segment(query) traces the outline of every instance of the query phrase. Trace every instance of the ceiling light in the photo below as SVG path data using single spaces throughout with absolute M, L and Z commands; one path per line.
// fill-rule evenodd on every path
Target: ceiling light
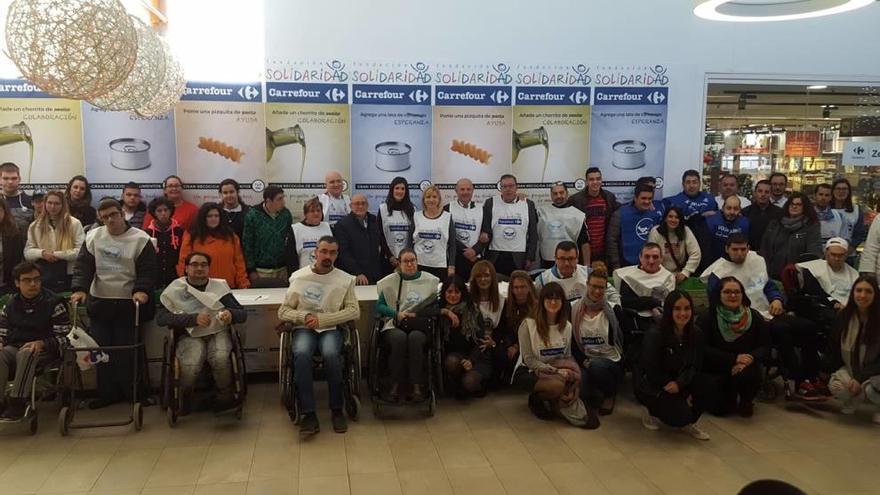
M 806 87 L 809 90 L 822 90 L 827 89 L 827 85 L 811 85 Z
M 727 0 L 697 0 L 693 13 L 699 17 L 709 20 L 732 22 L 757 22 L 780 21 L 803 19 L 837 14 L 862 8 L 872 4 L 876 0 Z

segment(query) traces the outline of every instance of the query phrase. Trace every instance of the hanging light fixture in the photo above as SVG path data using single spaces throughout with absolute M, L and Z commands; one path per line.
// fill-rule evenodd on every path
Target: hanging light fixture
M 819 17 L 842 13 L 862 8 L 873 3 L 877 0 L 696 0 L 693 12 L 699 17 L 710 20 L 733 22 L 761 22 L 794 20 Z
M 162 84 L 151 100 L 142 106 L 134 109 L 137 114 L 146 117 L 151 117 L 161 115 L 171 110 L 179 102 L 180 98 L 184 91 L 186 82 L 182 69 L 171 53 L 167 44 L 162 40 L 165 56 L 165 70 Z
M 110 93 L 126 80 L 135 64 L 138 48 L 138 34 L 134 24 L 119 0 L 14 0 L 8 10 L 6 26 L 7 52 L 24 77 L 46 92 L 58 97 L 76 99 L 95 99 Z
M 132 17 L 138 33 L 138 45 L 136 61 L 133 68 L 124 82 L 109 93 L 105 95 L 92 100 L 92 104 L 102 109 L 118 111 L 134 110 L 148 103 L 161 88 L 165 78 L 166 53 L 162 41 L 152 29 L 137 18 Z

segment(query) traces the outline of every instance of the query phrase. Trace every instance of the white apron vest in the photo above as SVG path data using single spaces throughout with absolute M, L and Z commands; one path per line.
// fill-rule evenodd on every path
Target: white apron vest
M 334 198 L 326 193 L 322 193 L 317 196 L 323 208 L 324 221 L 330 225 L 334 225 L 345 216 L 350 213 L 350 198 L 343 194 L 340 198 Z
M 719 279 L 731 276 L 736 278 L 743 284 L 746 293 L 752 304 L 752 308 L 759 312 L 768 321 L 773 318 L 769 311 L 769 302 L 764 292 L 764 287 L 770 279 L 767 272 L 764 258 L 750 250 L 743 264 L 739 265 L 724 258 L 718 259 L 704 271 L 700 278 L 704 283 L 708 282 L 710 275 L 715 274 Z
M 399 312 L 404 312 L 412 310 L 418 307 L 428 300 L 437 299 L 439 290 L 439 279 L 430 273 L 422 272 L 417 280 L 404 280 L 400 284 L 400 275 L 396 272 L 381 279 L 377 284 L 377 291 L 384 296 L 386 304 Z M 390 319 L 382 329 L 385 330 L 394 327 L 394 321 Z M 399 306 L 398 303 L 398 289 L 400 285 Z
M 424 215 L 423 210 L 415 213 L 414 220 L 413 247 L 417 254 L 419 265 L 435 268 L 444 268 L 449 266 L 447 258 L 447 248 L 449 240 L 449 231 L 451 216 L 449 212 L 443 212 L 437 219 L 430 219 Z
M 829 264 L 824 260 L 820 259 L 795 265 L 799 271 L 806 270 L 810 272 L 817 281 L 823 290 L 836 301 L 843 305 L 847 304 L 850 292 L 852 287 L 859 275 L 858 271 L 845 263 L 840 273 L 832 273 Z
M 186 277 L 180 277 L 169 284 L 160 296 L 160 300 L 164 307 L 174 314 L 193 314 L 205 312 L 211 315 L 211 323 L 206 327 L 195 326 L 185 328 L 192 337 L 202 337 L 212 335 L 220 332 L 228 327 L 216 317 L 225 306 L 219 300 L 231 291 L 225 279 L 210 279 L 204 291 L 199 290 L 187 283 Z
M 322 222 L 315 226 L 310 226 L 300 222 L 292 225 L 294 233 L 296 244 L 295 248 L 298 256 L 300 268 L 309 266 L 315 262 L 315 251 L 317 247 L 318 240 L 322 237 L 332 235 L 330 224 L 326 222 Z
M 294 272 L 289 279 L 290 285 L 287 293 L 294 293 L 297 297 L 297 309 L 313 313 L 327 313 L 339 311 L 342 307 L 347 291 L 353 282 L 354 277 L 339 269 L 334 269 L 326 274 L 318 274 L 312 271 L 311 266 L 306 266 Z M 320 332 L 333 328 L 320 328 L 315 330 Z
M 130 228 L 118 236 L 111 236 L 105 226 L 91 230 L 88 234 L 85 242 L 87 249 L 95 258 L 96 271 L 90 290 L 92 296 L 110 299 L 131 299 L 136 277 L 136 261 L 146 244 L 150 242 L 150 236 L 140 229 Z
M 410 221 L 402 211 L 398 210 L 393 211 L 391 215 L 389 215 L 386 203 L 379 204 L 379 213 L 381 217 L 383 233 L 391 253 L 394 257 L 398 257 L 401 250 L 407 246 L 407 238 L 409 230 Z
M 653 274 L 649 274 L 641 269 L 637 266 L 630 266 L 618 269 L 614 273 L 615 289 L 620 293 L 622 282 L 625 282 L 633 291 L 638 297 L 652 297 L 661 301 L 664 301 L 667 295 L 675 289 L 675 277 L 671 272 L 661 266 L 659 271 Z M 650 317 L 652 314 L 650 310 L 638 311 L 639 316 Z
M 473 208 L 464 208 L 456 200 L 449 204 L 449 210 L 451 214 L 457 240 L 467 247 L 473 247 L 479 240 L 480 229 L 482 224 L 483 210 L 481 204 L 475 204 Z
M 559 325 L 550 325 L 548 335 L 548 341 L 546 344 L 537 331 L 535 320 L 531 318 L 526 318 L 522 324 L 527 325 L 529 332 L 529 337 L 533 351 L 541 362 L 548 363 L 558 358 L 562 358 L 570 354 L 570 345 L 572 333 L 572 328 L 570 322 L 565 322 L 565 325 L 560 332 Z
M 560 208 L 550 205 L 538 209 L 538 232 L 540 253 L 543 260 L 550 261 L 555 261 L 555 249 L 559 242 L 564 241 L 576 242 L 581 229 L 584 224 L 585 214 L 573 206 Z
M 492 238 L 489 249 L 494 251 L 507 252 L 526 252 L 529 218 L 528 213 L 528 204 L 526 200 L 518 200 L 513 203 L 505 203 L 500 196 L 494 196 L 492 203 Z

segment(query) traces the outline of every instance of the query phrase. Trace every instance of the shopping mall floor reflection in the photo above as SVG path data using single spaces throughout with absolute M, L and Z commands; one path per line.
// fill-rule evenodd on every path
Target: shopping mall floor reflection
M 639 408 L 631 398 L 621 397 L 612 416 L 602 418 L 602 427 L 590 432 L 564 423 L 539 421 L 529 413 L 524 395 L 504 392 L 469 402 L 441 399 L 436 416 L 427 419 L 422 408 L 387 409 L 382 420 L 374 418 L 367 402 L 360 421 L 351 423 L 348 434 L 335 434 L 330 427 L 329 411 L 320 411 L 321 434 L 303 442 L 279 402 L 277 384 L 263 383 L 250 387 L 244 420 L 199 413 L 182 419 L 172 431 L 159 407 L 148 407 L 143 431 L 137 433 L 129 428 L 75 431 L 64 439 L 57 432 L 57 407 L 48 403 L 42 409 L 39 434 L 30 438 L 22 426 L 3 426 L 0 432 L 0 495 L 35 493 L 148 494 L 446 494 L 734 494 L 752 479 L 780 478 L 812 494 L 833 495 L 878 493 L 877 472 L 880 460 L 876 454 L 880 431 L 867 417 L 846 417 L 830 410 L 807 409 L 782 402 L 757 404 L 754 419 L 702 417 L 700 424 L 713 438 L 703 443 L 677 431 L 648 432 L 641 426 Z M 98 411 L 84 411 L 81 418 L 126 415 L 127 409 L 116 407 Z M 319 404 L 326 404 L 326 387 L 318 385 Z

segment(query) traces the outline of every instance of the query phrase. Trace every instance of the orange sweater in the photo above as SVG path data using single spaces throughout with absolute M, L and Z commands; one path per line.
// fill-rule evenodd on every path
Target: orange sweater
M 209 277 L 225 279 L 231 288 L 236 289 L 250 288 L 250 283 L 245 270 L 245 262 L 240 241 L 237 235 L 233 234 L 233 242 L 214 237 L 209 237 L 203 242 L 196 242 L 191 245 L 191 234 L 187 231 L 183 237 L 177 269 L 178 275 L 184 276 L 184 263 L 187 255 L 194 251 L 202 252 L 211 256 L 211 263 Z

